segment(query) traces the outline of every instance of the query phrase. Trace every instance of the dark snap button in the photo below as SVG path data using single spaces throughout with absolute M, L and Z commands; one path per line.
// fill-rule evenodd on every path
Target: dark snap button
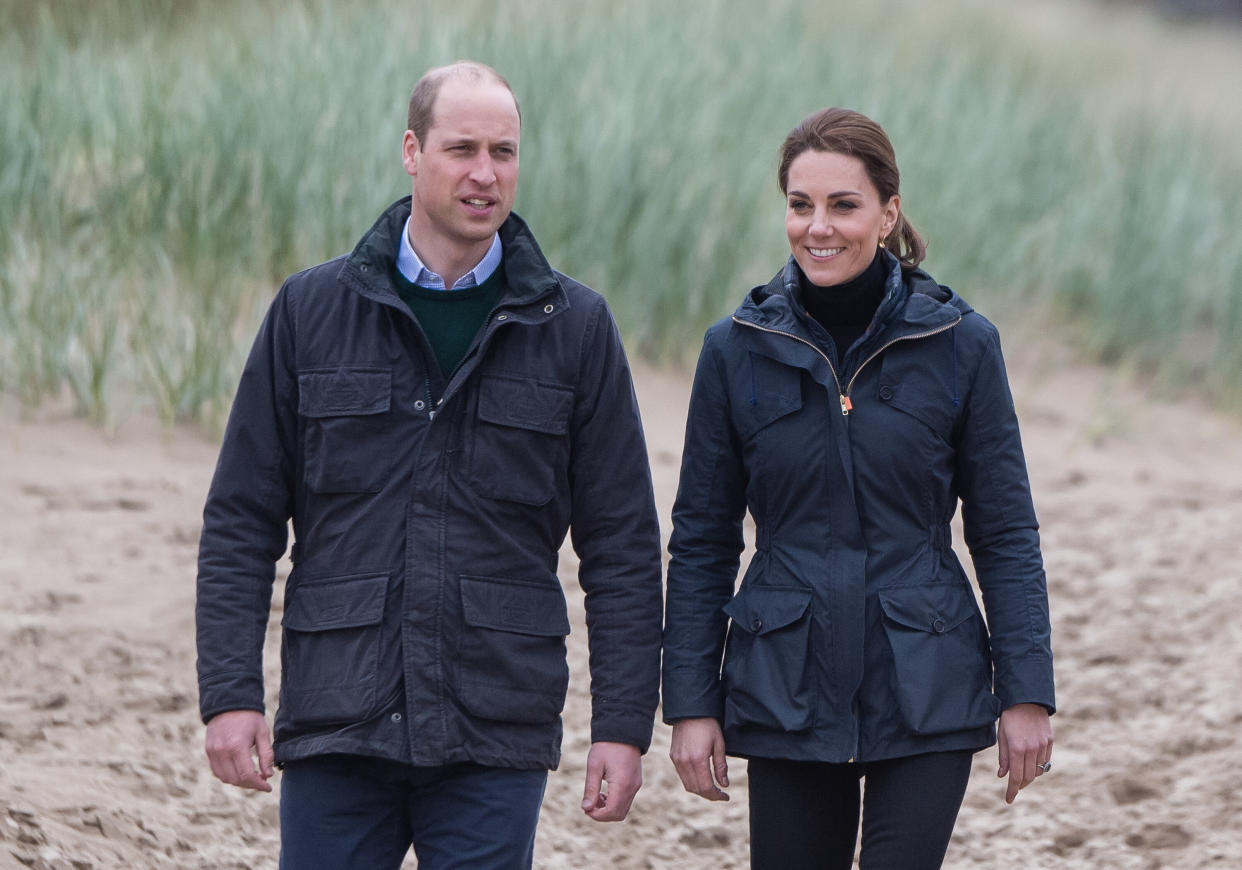
M 945 622 L 942 618 L 938 617 L 933 620 L 932 627 L 936 633 L 944 633 L 946 626 Z
M 399 712 L 395 712 L 390 716 L 391 720 L 395 723 L 402 721 L 402 714 Z
M 879 396 L 881 400 L 888 401 L 893 397 L 893 389 L 888 385 L 882 385 L 879 391 Z
M 752 631 L 757 632 L 761 630 L 763 625 L 762 619 L 758 618 L 754 618 L 752 622 Z

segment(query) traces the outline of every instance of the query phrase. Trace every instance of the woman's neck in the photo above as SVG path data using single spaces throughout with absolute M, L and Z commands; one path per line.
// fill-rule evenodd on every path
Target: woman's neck
M 877 247 L 876 255 L 866 269 L 848 281 L 836 285 L 824 286 L 814 285 L 802 275 L 802 301 L 808 313 L 827 329 L 836 325 L 859 325 L 866 327 L 870 322 L 884 295 L 886 274 L 883 259 Z

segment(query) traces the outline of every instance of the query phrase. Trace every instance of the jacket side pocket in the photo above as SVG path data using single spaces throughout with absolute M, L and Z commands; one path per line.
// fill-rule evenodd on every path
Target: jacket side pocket
M 283 636 L 282 644 L 283 676 L 280 692 L 281 717 L 295 726 L 363 721 L 376 713 L 379 647 L 388 578 L 387 574 L 371 574 L 294 587 L 282 616 Z
M 895 663 L 895 692 L 904 724 L 915 734 L 926 735 L 958 731 L 992 724 L 999 713 L 999 700 L 992 694 L 986 630 L 969 587 L 955 583 L 886 588 L 878 593 L 884 617 L 884 626 Z
M 812 725 L 814 713 L 814 694 L 810 689 L 807 675 L 811 593 L 809 589 L 792 587 L 744 586 L 723 609 L 731 619 L 723 670 L 725 689 L 725 727 L 758 726 L 790 732 L 803 731 Z
M 391 405 L 392 369 L 361 366 L 341 366 L 331 370 L 299 372 L 299 413 L 304 423 L 304 464 L 306 485 L 319 493 L 379 492 L 391 466 L 393 447 L 384 443 L 385 434 L 391 429 L 388 413 Z
M 569 679 L 565 638 L 570 632 L 565 596 L 558 585 L 463 576 L 460 580 L 464 624 L 459 659 L 459 698 L 464 708 L 475 717 L 500 721 L 537 724 L 554 722 L 563 710 Z

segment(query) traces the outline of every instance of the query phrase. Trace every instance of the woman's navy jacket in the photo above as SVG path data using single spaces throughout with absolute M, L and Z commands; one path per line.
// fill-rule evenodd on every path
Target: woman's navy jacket
M 951 291 L 917 269 L 905 274 L 887 253 L 886 294 L 870 327 L 838 365 L 830 336 L 798 306 L 794 260 L 766 286 L 754 289 L 733 315 L 709 328 L 695 376 L 670 548 L 663 664 L 664 718 L 714 717 L 722 722 L 729 754 L 831 762 L 868 761 L 932 751 L 985 747 L 995 740 L 994 722 L 1002 709 L 1024 701 L 1055 708 L 1045 577 L 1020 437 L 996 328 Z M 988 621 L 981 616 L 972 587 L 951 547 L 950 523 L 958 502 Z M 756 523 L 753 559 L 735 592 L 746 511 Z
M 204 720 L 229 709 L 264 709 L 262 651 L 274 575 L 290 518 L 296 541 L 283 601 L 282 678 L 275 730 L 277 762 L 326 753 L 353 753 L 430 766 L 466 761 L 512 768 L 553 768 L 559 763 L 570 623 L 556 562 L 568 530 L 578 555 L 591 651 L 592 739 L 648 747 L 658 698 L 661 601 L 659 532 L 637 403 L 620 339 L 603 297 L 550 268 L 523 221 L 512 214 L 500 229 L 507 286 L 456 373 L 442 378 L 419 324 L 392 287 L 393 263 L 410 202 L 407 197 L 384 213 L 351 254 L 291 277 L 277 295 L 255 342 L 239 387 L 204 512 L 197 599 L 200 705 Z

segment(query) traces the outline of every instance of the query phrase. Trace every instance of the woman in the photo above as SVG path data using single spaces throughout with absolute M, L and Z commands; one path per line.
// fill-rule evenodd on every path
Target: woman
M 832 108 L 807 117 L 784 141 L 778 167 L 792 257 L 768 285 L 752 290 L 733 315 L 709 328 L 695 377 L 670 552 L 664 662 L 664 718 L 674 725 L 671 754 L 685 788 L 710 800 L 727 800 L 726 754 L 748 758 L 752 868 L 851 867 L 862 806 L 862 868 L 940 868 L 967 783 L 973 753 L 997 742 L 1008 802 L 1050 766 L 1054 701 L 1046 587 L 1023 453 L 995 327 L 919 268 L 925 244 L 902 214 L 894 149 L 880 126 L 857 112 Z M 988 616 L 986 626 L 951 544 L 950 520 L 961 500 L 965 533 Z M 734 595 L 746 510 L 756 521 L 756 546 L 748 570 Z

